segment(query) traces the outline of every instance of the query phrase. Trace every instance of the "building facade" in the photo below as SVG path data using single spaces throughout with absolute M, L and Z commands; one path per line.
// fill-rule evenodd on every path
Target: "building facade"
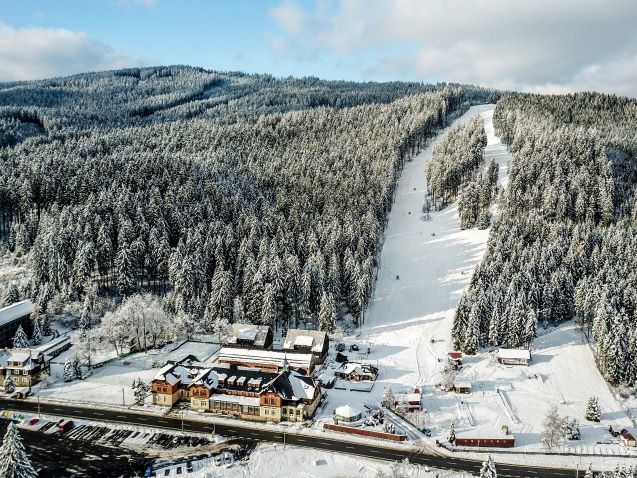
M 284 421 L 302 421 L 313 416 L 321 398 L 321 390 L 313 378 L 286 368 L 276 372 L 269 372 L 255 368 L 219 363 L 211 365 L 202 364 L 192 355 L 179 362 L 170 362 L 163 367 L 151 383 L 153 401 L 156 405 L 171 407 L 178 401 L 188 401 L 193 410 L 230 415 L 240 419 L 277 422 Z

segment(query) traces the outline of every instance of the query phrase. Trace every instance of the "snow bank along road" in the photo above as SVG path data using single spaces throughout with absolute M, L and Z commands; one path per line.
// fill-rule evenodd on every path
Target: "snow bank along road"
M 270 431 L 250 426 L 249 422 L 237 421 L 236 425 L 215 424 L 208 421 L 176 418 L 165 416 L 150 415 L 122 410 L 99 409 L 97 404 L 89 408 L 73 405 L 65 405 L 29 400 L 16 400 L 0 398 L 0 408 L 30 413 L 40 412 L 51 415 L 144 426 L 201 433 L 216 433 L 227 437 L 262 442 L 284 443 L 290 445 L 326 450 L 382 460 L 393 461 L 408 459 L 410 463 L 438 468 L 469 472 L 478 475 L 482 462 L 467 459 L 436 455 L 428 455 L 406 446 L 405 449 L 384 447 L 381 443 L 374 445 L 341 440 L 330 434 L 319 437 L 290 433 L 284 433 L 278 429 Z M 498 475 L 505 478 L 539 477 L 560 478 L 576 476 L 576 471 L 571 469 L 545 468 L 502 464 L 498 466 Z

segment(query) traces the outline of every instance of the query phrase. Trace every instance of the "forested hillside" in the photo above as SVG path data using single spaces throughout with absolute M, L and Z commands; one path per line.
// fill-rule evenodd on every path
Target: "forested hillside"
M 184 326 L 212 330 L 227 322 L 289 323 L 332 329 L 342 305 L 359 321 L 369 296 L 380 239 L 402 164 L 447 120 L 447 116 L 474 102 L 490 101 L 495 93 L 470 87 L 407 83 L 368 83 L 326 82 L 311 78 L 278 80 L 268 76 L 213 72 L 183 67 L 126 70 L 43 81 L 0 85 L 0 235 L 13 252 L 30 257 L 35 282 L 24 287 L 20 294 L 36 299 L 43 314 L 54 296 L 71 302 L 90 295 L 84 307 L 90 309 L 95 291 L 127 297 L 142 291 L 165 296 L 168 310 L 189 317 Z
M 499 203 L 499 216 L 491 232 L 486 253 L 456 311 L 453 334 L 455 344 L 470 353 L 481 345 L 525 346 L 535 337 L 539 323 L 556 323 L 576 317 L 591 331 L 596 344 L 596 358 L 602 374 L 612 383 L 637 384 L 637 273 L 634 266 L 637 255 L 637 101 L 598 94 L 551 96 L 514 94 L 504 96 L 498 103 L 494 117 L 495 128 L 511 148 L 513 159 L 509 172 L 509 183 Z

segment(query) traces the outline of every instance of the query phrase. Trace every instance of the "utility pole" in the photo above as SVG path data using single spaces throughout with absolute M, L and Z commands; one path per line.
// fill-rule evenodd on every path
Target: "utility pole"
M 122 388 L 122 402 L 125 407 L 125 390 L 126 389 Z

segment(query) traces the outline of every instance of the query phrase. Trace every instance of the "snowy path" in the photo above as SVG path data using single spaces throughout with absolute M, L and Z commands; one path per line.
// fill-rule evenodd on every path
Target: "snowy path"
M 436 359 L 444 357 L 450 348 L 450 333 L 453 313 L 462 292 L 468 283 L 473 269 L 482 256 L 485 249 L 488 231 L 460 230 L 456 205 L 451 205 L 444 210 L 432 214 L 432 220 L 427 222 L 422 219 L 421 209 L 426 191 L 425 170 L 427 161 L 431 158 L 433 143 L 406 165 L 398 182 L 397 191 L 387 227 L 374 294 L 366 313 L 361 335 L 372 347 L 372 359 L 376 359 L 381 368 L 381 381 L 390 384 L 431 384 L 439 381 L 441 365 Z M 473 107 L 453 123 L 452 127 L 479 115 L 484 117 L 488 143 L 485 153 L 486 162 L 494 158 L 501 164 L 500 175 L 502 184 L 506 184 L 506 164 L 510 159 L 509 153 L 494 134 L 492 122 L 494 105 L 482 105 Z M 436 140 L 444 136 L 445 130 Z M 435 337 L 435 344 L 429 341 Z

